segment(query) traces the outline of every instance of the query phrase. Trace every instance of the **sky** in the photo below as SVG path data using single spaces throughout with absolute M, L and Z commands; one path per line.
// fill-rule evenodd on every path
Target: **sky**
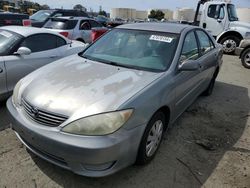
M 52 8 L 62 8 L 68 9 L 72 8 L 76 4 L 81 4 L 87 8 L 89 10 L 91 7 L 94 11 L 98 11 L 100 6 L 102 6 L 102 9 L 108 12 L 110 12 L 111 7 L 112 8 L 134 8 L 138 10 L 144 10 L 161 8 L 162 9 L 170 9 L 174 10 L 178 7 L 179 8 L 188 7 L 195 8 L 197 4 L 198 0 L 32 0 L 39 3 L 40 4 L 46 4 L 50 6 Z M 249 7 L 250 9 L 250 0 L 232 0 L 232 4 L 233 3 L 238 7 Z

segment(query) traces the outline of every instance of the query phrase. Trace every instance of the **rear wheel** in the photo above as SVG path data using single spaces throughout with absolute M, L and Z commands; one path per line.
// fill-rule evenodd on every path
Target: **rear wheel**
M 246 68 L 250 69 L 250 48 L 246 49 L 243 53 L 241 57 L 242 65 Z
M 152 117 L 147 126 L 143 135 L 138 152 L 137 157 L 136 164 L 141 165 L 147 164 L 149 162 L 153 159 L 159 147 L 162 140 L 164 129 L 164 128 L 166 125 L 166 118 L 164 113 L 160 111 L 159 111 Z
M 226 36 L 228 37 L 224 37 L 220 42 L 221 45 L 222 43 L 223 47 L 224 53 L 229 54 L 234 54 L 234 53 L 236 49 L 236 47 L 238 47 L 240 43 L 241 40 L 237 37 L 233 36 Z

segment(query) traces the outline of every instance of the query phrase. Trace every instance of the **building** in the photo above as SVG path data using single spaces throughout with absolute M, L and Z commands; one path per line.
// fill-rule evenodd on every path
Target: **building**
M 174 10 L 173 18 L 174 20 L 183 21 L 188 21 L 190 22 L 194 20 L 195 13 L 194 9 L 190 8 L 178 8 L 175 12 Z
M 128 19 L 136 19 L 136 9 L 128 8 L 112 8 L 111 11 L 110 18 L 115 19 L 115 18 Z
M 250 8 L 237 8 L 237 13 L 240 21 L 245 22 L 249 22 L 250 24 Z
M 143 20 L 148 18 L 148 12 L 146 11 L 136 10 L 136 19 L 139 19 Z

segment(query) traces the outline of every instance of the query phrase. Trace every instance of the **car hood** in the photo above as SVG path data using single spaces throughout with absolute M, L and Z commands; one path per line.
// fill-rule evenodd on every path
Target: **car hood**
M 22 92 L 22 97 L 33 106 L 43 110 L 69 116 L 74 119 L 104 112 L 117 110 L 121 105 L 145 87 L 161 76 L 164 73 L 157 73 L 118 67 L 92 61 L 82 58 L 77 55 L 73 55 L 57 61 L 38 70 L 32 73 L 25 78 L 23 82 L 28 82 Z
M 243 22 L 237 21 L 233 21 L 235 22 L 231 22 L 230 25 L 232 27 L 242 27 L 248 29 L 250 29 L 250 23 Z

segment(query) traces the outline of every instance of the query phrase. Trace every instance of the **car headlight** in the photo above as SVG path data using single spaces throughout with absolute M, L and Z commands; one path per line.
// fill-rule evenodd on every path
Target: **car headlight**
M 91 116 L 77 120 L 71 123 L 63 128 L 62 131 L 65 132 L 73 134 L 91 136 L 98 136 L 110 134 L 118 130 L 123 125 L 124 125 L 131 116 L 134 110 L 130 109 L 128 110 L 119 111 L 115 112 L 112 112 Z
M 16 85 L 13 92 L 12 101 L 14 105 L 14 106 L 18 107 L 20 104 L 20 100 L 19 91 L 22 84 L 21 80 L 22 81 L 21 79 Z

